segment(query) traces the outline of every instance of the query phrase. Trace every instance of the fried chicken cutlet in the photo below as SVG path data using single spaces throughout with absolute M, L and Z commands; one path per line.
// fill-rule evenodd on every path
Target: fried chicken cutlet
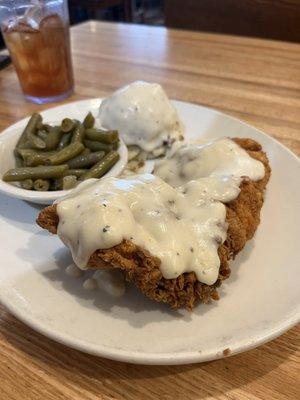
M 217 249 L 221 263 L 217 280 L 212 286 L 198 281 L 194 272 L 184 273 L 174 279 L 165 279 L 160 270 L 160 259 L 146 250 L 136 245 L 131 240 L 124 240 L 119 244 L 109 249 L 95 251 L 91 256 L 88 263 L 88 267 L 94 269 L 119 268 L 124 272 L 127 281 L 133 282 L 143 294 L 156 301 L 166 303 L 175 309 L 182 308 L 192 310 L 195 305 L 200 302 L 206 303 L 219 298 L 217 289 L 230 275 L 229 261 L 233 259 L 243 248 L 248 240 L 252 238 L 260 222 L 260 212 L 264 199 L 264 191 L 271 172 L 267 157 L 258 143 L 251 139 L 233 139 L 236 143 L 246 150 L 251 157 L 262 162 L 265 168 L 265 176 L 261 180 L 254 182 L 245 177 L 240 186 L 240 193 L 236 199 L 226 204 L 226 221 L 228 225 L 226 241 Z M 59 221 L 55 204 L 42 210 L 37 219 L 37 224 L 55 235 Z

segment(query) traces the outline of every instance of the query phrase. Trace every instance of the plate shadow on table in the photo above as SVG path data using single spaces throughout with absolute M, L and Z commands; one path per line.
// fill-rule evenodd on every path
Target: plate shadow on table
M 0 332 L 8 343 L 29 357 L 29 362 L 33 362 L 40 370 L 54 371 L 66 385 L 78 385 L 99 398 L 104 395 L 111 396 L 116 399 L 131 399 L 136 398 L 153 399 L 154 394 L 160 398 L 167 399 L 175 398 L 181 400 L 189 399 L 196 400 L 214 398 L 250 384 L 254 381 L 262 378 L 277 368 L 294 354 L 297 347 L 285 346 L 280 346 L 280 357 L 275 356 L 279 346 L 278 339 L 243 354 L 206 363 L 174 366 L 157 366 L 137 365 L 113 361 L 90 355 L 72 349 L 46 338 L 25 325 L 6 312 L 1 318 Z M 132 393 L 132 385 L 126 394 L 124 383 L 128 380 L 134 387 L 135 398 Z M 261 361 L 264 357 L 268 357 L 268 363 Z M 172 386 L 172 397 L 167 393 Z M 14 335 L 11 334 L 11 326 L 14 326 Z M 207 384 L 203 384 L 204 376 L 207 380 Z M 147 378 L 147 383 L 142 381 Z M 89 398 L 84 396 L 83 400 Z

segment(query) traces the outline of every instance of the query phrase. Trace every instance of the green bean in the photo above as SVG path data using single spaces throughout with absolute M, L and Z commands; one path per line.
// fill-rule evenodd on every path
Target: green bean
M 95 164 L 103 158 L 105 154 L 103 151 L 98 151 L 100 152 L 96 152 L 85 155 L 80 154 L 80 155 L 72 159 L 67 162 L 69 168 L 76 168 L 74 169 L 89 167 Z
M 30 148 L 22 149 L 24 148 L 19 149 L 21 148 L 17 149 L 15 149 L 15 153 L 19 155 L 24 159 L 30 155 L 36 152 L 36 150 Z
M 63 190 L 67 190 L 71 189 L 75 187 L 77 183 L 77 177 L 73 175 L 68 175 L 64 177 L 63 178 Z
M 120 157 L 118 152 L 114 151 L 111 151 L 101 160 L 96 164 L 81 177 L 81 180 L 84 180 L 92 178 L 99 178 L 101 177 L 107 172 L 116 164 Z
M 80 177 L 84 175 L 88 170 L 89 169 L 70 169 L 66 170 L 63 174 L 63 176 L 73 175 L 79 178 Z
M 32 167 L 40 165 L 44 165 L 48 163 L 47 162 L 50 156 L 51 156 L 55 153 L 51 151 L 52 152 L 45 152 L 44 154 L 40 152 L 41 153 L 34 153 L 30 154 L 27 156 L 25 156 L 25 165 L 28 166 Z
M 99 142 L 88 140 L 84 140 L 84 145 L 88 148 L 93 151 L 103 151 L 108 152 L 112 150 L 113 150 L 113 146 L 109 144 Z
M 20 150 L 20 148 L 15 150 L 15 154 L 21 156 L 24 161 L 26 158 L 27 157 L 35 152 L 35 150 L 31 149 L 25 149 L 21 148 Z
M 47 131 L 43 130 L 38 130 L 37 132 L 37 136 L 40 138 L 45 141 L 47 139 L 48 133 Z
M 32 190 L 33 188 L 33 180 L 31 179 L 26 179 L 22 181 L 21 180 L 20 184 L 22 188 L 28 190 Z
M 24 142 L 15 148 L 18 149 L 33 149 L 32 146 L 32 144 L 28 141 L 26 141 Z
M 113 150 L 117 150 L 118 149 L 120 145 L 120 141 L 119 140 L 117 141 L 112 144 Z
M 19 182 L 21 187 L 28 190 L 46 191 L 51 190 L 66 190 L 74 187 L 80 181 L 93 177 L 98 178 L 106 174 L 119 159 L 119 155 L 115 150 L 119 145 L 118 131 L 106 131 L 94 128 L 95 119 L 90 111 L 84 119 L 82 123 L 76 119 L 64 118 L 59 126 L 52 126 L 44 124 L 40 114 L 34 113 L 30 118 L 18 142 L 14 152 L 16 168 L 10 169 L 3 175 L 2 179 L 7 182 Z
M 71 143 L 80 142 L 82 142 L 84 138 L 85 134 L 85 129 L 83 125 L 79 122 L 76 125 L 75 129 L 74 129 L 71 141 Z
M 75 157 L 80 154 L 83 150 L 84 148 L 83 144 L 79 142 L 74 142 L 76 143 L 72 143 L 61 150 L 52 155 L 48 157 L 47 162 L 47 164 L 52 165 L 57 165 L 62 164 L 67 161 Z
M 47 151 L 48 150 L 52 150 L 56 149 L 58 145 L 63 134 L 59 126 L 56 126 L 52 127 L 45 141 Z
M 20 154 L 22 158 L 25 159 L 30 156 L 33 155 L 49 156 L 54 154 L 57 152 L 55 151 L 39 151 L 32 149 L 19 149 L 15 151 L 19 156 Z
M 83 122 L 83 124 L 85 128 L 86 129 L 93 128 L 95 121 L 95 119 L 91 112 L 89 112 L 86 116 Z
M 48 191 L 50 187 L 50 183 L 49 180 L 42 179 L 38 179 L 34 181 L 33 186 L 34 190 L 39 191 Z
M 70 143 L 71 137 L 71 133 L 69 132 L 70 133 L 65 133 L 63 134 L 57 147 L 58 150 L 62 150 L 64 148 Z
M 106 131 L 93 128 L 91 129 L 86 129 L 86 138 L 90 140 L 111 144 L 117 141 L 118 141 L 119 136 L 118 135 L 118 131 L 114 130 L 110 131 Z
M 36 129 L 39 130 L 43 129 L 43 123 L 41 118 L 37 123 L 36 125 Z
M 24 166 L 29 167 L 33 167 L 41 165 L 44 165 L 48 158 L 48 156 L 31 154 L 33 155 L 30 155 L 24 159 Z
M 21 181 L 27 179 L 34 179 L 32 180 L 41 179 L 58 178 L 62 176 L 64 171 L 68 169 L 68 165 L 60 165 L 56 166 L 49 166 L 27 167 L 17 168 L 8 170 L 3 176 L 2 178 L 4 182 Z
M 46 144 L 44 140 L 43 140 L 39 137 L 32 133 L 30 133 L 26 136 L 28 137 L 28 141 L 33 149 L 40 149 L 38 150 L 44 149 L 46 148 Z
M 45 165 L 50 156 L 57 153 L 54 151 L 46 151 L 42 152 L 42 151 L 39 152 L 35 150 L 31 149 L 22 149 L 18 150 L 18 152 L 22 157 L 24 161 L 25 166 L 30 166 Z
M 42 120 L 42 118 L 40 114 L 36 113 L 34 113 L 30 118 L 23 132 L 18 141 L 16 146 L 17 148 L 23 144 L 29 139 L 28 136 L 30 134 L 34 134 L 36 130 L 37 126 Z
M 69 118 L 64 118 L 61 123 L 61 130 L 65 133 L 71 132 L 74 129 L 75 125 L 75 121 Z

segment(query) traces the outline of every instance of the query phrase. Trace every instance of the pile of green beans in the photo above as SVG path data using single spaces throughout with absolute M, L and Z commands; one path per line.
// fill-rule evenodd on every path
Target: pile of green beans
M 73 188 L 81 181 L 91 178 L 100 178 L 110 170 L 120 158 L 118 151 L 119 143 L 119 136 L 117 131 L 106 131 L 94 128 L 95 120 L 93 116 L 89 111 L 83 122 L 69 118 L 64 118 L 60 125 L 52 126 L 44 123 L 40 114 L 34 113 L 29 120 L 14 150 L 16 168 L 8 170 L 2 177 L 3 181 L 10 182 L 19 182 L 22 189 L 41 191 L 65 190 Z

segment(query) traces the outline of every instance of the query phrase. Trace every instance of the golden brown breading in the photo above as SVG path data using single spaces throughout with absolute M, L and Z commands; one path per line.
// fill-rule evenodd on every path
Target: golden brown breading
M 127 240 L 110 249 L 98 250 L 92 254 L 88 264 L 90 268 L 98 269 L 112 267 L 121 269 L 124 273 L 127 280 L 133 282 L 143 294 L 154 300 L 169 304 L 173 309 L 184 308 L 191 310 L 199 302 L 207 303 L 212 299 L 217 301 L 218 297 L 217 289 L 221 284 L 223 280 L 228 278 L 230 274 L 229 261 L 235 257 L 238 252 L 242 250 L 247 241 L 252 238 L 260 221 L 260 211 L 263 204 L 263 194 L 271 172 L 267 158 L 260 145 L 252 139 L 233 139 L 250 154 L 250 156 L 264 163 L 266 173 L 262 180 L 255 182 L 245 178 L 241 184 L 239 196 L 234 200 L 226 204 L 226 220 L 228 224 L 227 238 L 224 244 L 220 246 L 218 251 L 221 262 L 218 279 L 215 284 L 210 286 L 198 281 L 194 272 L 185 273 L 174 279 L 164 279 L 160 271 L 160 259 Z M 42 228 L 46 229 L 52 233 L 56 233 L 59 220 L 56 211 L 56 204 L 46 208 L 39 214 L 37 222 Z

